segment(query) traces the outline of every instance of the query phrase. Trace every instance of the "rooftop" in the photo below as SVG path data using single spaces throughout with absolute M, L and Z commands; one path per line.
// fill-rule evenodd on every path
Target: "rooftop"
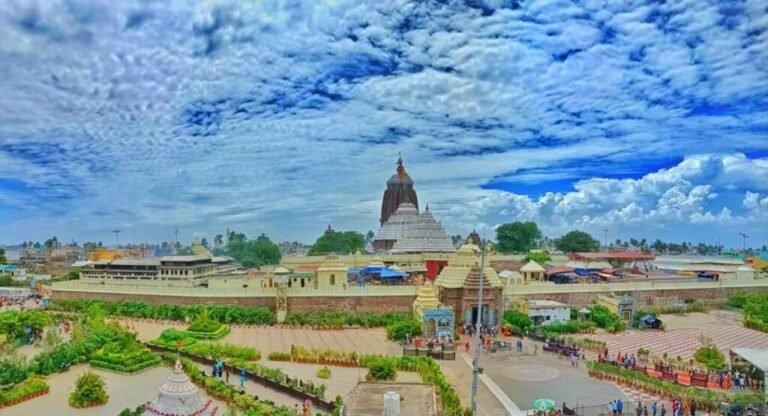
M 555 301 L 549 300 L 529 300 L 527 303 L 528 308 L 565 308 L 570 307 L 563 303 Z
M 164 256 L 159 259 L 163 262 L 193 262 L 198 261 L 211 260 L 211 258 L 209 257 L 197 255 L 181 255 L 177 256 Z
M 359 416 L 382 415 L 384 410 L 383 404 L 384 400 L 384 394 L 391 391 L 399 394 L 401 399 L 400 404 L 400 415 L 437 416 L 439 407 L 433 385 L 414 383 L 359 383 L 353 390 L 345 404 L 346 416 Z
M 108 264 L 118 266 L 160 266 L 160 260 L 156 258 L 140 258 L 136 259 L 132 258 L 120 258 L 111 261 L 107 261 Z M 105 263 L 97 262 L 99 264 L 103 264 Z
M 750 363 L 764 372 L 768 372 L 768 349 L 752 348 L 735 348 L 731 350 L 731 351 L 742 358 Z
M 647 253 L 626 251 L 624 252 L 599 252 L 577 253 L 573 253 L 570 255 L 570 259 L 577 260 L 630 260 L 628 261 L 637 260 L 654 260 L 655 256 Z

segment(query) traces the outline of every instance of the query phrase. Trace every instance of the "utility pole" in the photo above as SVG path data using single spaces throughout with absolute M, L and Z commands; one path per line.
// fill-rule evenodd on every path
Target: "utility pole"
M 482 322 L 483 295 L 484 283 L 483 285 L 484 275 L 483 276 L 486 251 L 484 245 L 481 246 L 480 279 L 478 297 L 478 312 L 476 321 L 474 351 L 472 387 L 471 396 L 471 415 L 477 415 L 477 401 L 478 379 L 480 371 L 479 363 L 480 355 L 480 347 L 481 343 L 480 330 Z
M 179 231 L 178 228 L 175 228 L 175 247 L 177 251 L 179 246 L 178 239 L 178 235 Z
M 749 236 L 742 232 L 738 233 L 742 236 L 743 242 L 743 251 L 746 255 L 746 239 L 750 238 Z
M 718 236 L 717 253 L 718 256 L 721 255 L 721 238 L 722 237 Z
M 115 235 L 116 242 L 115 249 L 118 249 L 119 247 L 119 235 L 122 231 L 123 230 L 116 229 L 112 231 Z
M 608 245 L 607 240 L 608 229 L 604 229 L 604 246 L 606 250 L 608 249 Z

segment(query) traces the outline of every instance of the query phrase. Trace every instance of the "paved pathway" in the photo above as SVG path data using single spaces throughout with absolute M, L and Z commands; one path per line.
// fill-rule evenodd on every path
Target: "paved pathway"
M 723 351 L 741 347 L 768 348 L 768 334 L 741 327 L 733 326 L 706 329 L 692 328 L 667 331 L 649 330 L 632 330 L 617 334 L 599 334 L 579 335 L 575 337 L 589 338 L 606 342 L 610 354 L 623 353 L 635 353 L 640 348 L 645 348 L 650 350 L 652 354 L 660 355 L 666 352 L 672 360 L 679 356 L 684 360 L 690 359 L 695 351 L 701 346 L 700 337 L 704 335 Z
M 287 352 L 293 344 L 311 348 L 322 348 L 349 351 L 356 351 L 360 353 L 389 354 L 398 355 L 402 353 L 400 346 L 386 339 L 386 330 L 382 328 L 364 329 L 329 330 L 320 330 L 285 328 L 265 326 L 236 326 L 231 326 L 231 332 L 220 341 L 240 345 L 247 345 L 252 346 L 262 352 L 264 356 L 273 351 Z M 176 322 L 167 322 L 132 320 L 124 319 L 128 324 L 137 331 L 140 340 L 146 341 L 157 338 L 164 329 L 171 327 L 182 329 L 187 325 Z
M 0 414 L 4 416 L 58 415 L 65 416 L 112 416 L 116 415 L 126 408 L 134 409 L 137 405 L 152 400 L 157 394 L 158 388 L 166 381 L 172 370 L 167 367 L 156 367 L 132 376 L 121 375 L 97 369 L 92 369 L 87 365 L 80 365 L 71 368 L 68 372 L 53 375 L 48 378 L 50 393 L 46 395 L 0 410 Z M 106 384 L 107 391 L 110 396 L 109 402 L 103 406 L 85 409 L 76 409 L 68 406 L 68 397 L 74 387 L 76 378 L 88 369 L 104 377 Z M 219 404 L 220 410 L 224 409 Z

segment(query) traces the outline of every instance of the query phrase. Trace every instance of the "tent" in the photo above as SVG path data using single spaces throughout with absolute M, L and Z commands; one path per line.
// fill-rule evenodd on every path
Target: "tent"
M 640 318 L 639 321 L 647 327 L 650 328 L 657 329 L 661 327 L 662 322 L 658 318 L 651 316 L 653 315 L 646 314 L 646 315 Z

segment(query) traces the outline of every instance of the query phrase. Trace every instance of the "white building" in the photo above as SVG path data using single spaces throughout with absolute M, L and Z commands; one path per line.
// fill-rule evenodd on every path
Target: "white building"
M 237 268 L 232 259 L 227 257 L 210 257 L 194 255 L 188 256 L 167 256 L 159 258 L 153 258 L 102 260 L 94 263 L 91 267 L 87 267 L 80 272 L 80 278 L 81 282 L 140 285 L 150 285 L 184 287 L 205 286 L 212 277 L 232 274 Z
M 566 322 L 570 320 L 570 308 L 569 306 L 559 302 L 548 300 L 530 300 L 526 302 L 527 313 L 529 317 L 536 326 L 562 322 Z

